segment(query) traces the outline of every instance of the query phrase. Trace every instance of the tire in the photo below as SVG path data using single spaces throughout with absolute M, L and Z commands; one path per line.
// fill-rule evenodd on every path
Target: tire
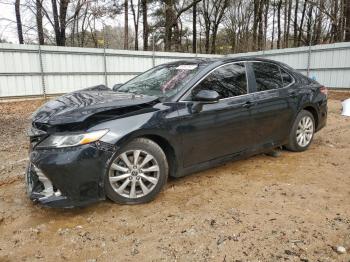
M 116 153 L 109 165 L 105 181 L 105 188 L 107 197 L 116 203 L 125 204 L 139 204 L 148 202 L 154 199 L 158 193 L 162 190 L 167 181 L 168 175 L 168 164 L 166 156 L 160 146 L 151 140 L 144 138 L 137 138 L 116 152 Z
M 314 136 L 315 130 L 315 121 L 313 116 L 309 111 L 303 110 L 301 111 L 300 111 L 295 120 L 289 135 L 289 141 L 286 147 L 288 150 L 296 152 L 301 152 L 307 150 L 310 145 L 312 142 Z M 302 136 L 304 136 L 304 140 L 303 141 Z

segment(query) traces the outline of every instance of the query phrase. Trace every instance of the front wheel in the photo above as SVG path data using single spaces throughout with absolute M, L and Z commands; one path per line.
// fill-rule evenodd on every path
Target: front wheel
M 151 140 L 143 138 L 137 138 L 128 144 L 118 152 L 110 164 L 105 183 L 106 194 L 112 201 L 123 204 L 138 204 L 151 201 L 161 190 L 167 181 L 168 173 L 168 165 L 166 157 L 160 146 Z
M 291 130 L 289 137 L 289 142 L 286 146 L 286 148 L 292 151 L 297 152 L 305 151 L 310 145 L 312 141 L 314 135 L 315 129 L 315 121 L 313 116 L 309 111 L 303 110 L 301 111 L 300 111 L 296 118 Z

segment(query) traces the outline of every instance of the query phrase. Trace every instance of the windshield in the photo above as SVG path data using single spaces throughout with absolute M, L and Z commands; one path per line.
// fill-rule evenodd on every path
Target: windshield
M 117 91 L 121 92 L 125 92 L 161 97 L 169 97 L 175 94 L 185 86 L 191 79 L 200 69 L 200 65 L 196 64 L 168 64 L 164 65 L 158 66 L 134 78 L 128 82 L 118 88 Z

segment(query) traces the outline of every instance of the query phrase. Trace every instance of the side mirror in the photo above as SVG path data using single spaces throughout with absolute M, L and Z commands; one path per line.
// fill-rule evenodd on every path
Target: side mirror
M 190 107 L 189 109 L 191 113 L 199 113 L 201 110 L 202 112 L 203 105 L 206 104 L 216 103 L 219 101 L 220 97 L 220 96 L 216 91 L 210 90 L 202 90 L 192 97 L 192 99 L 194 102 Z
M 197 101 L 203 103 L 214 103 L 219 101 L 220 96 L 216 91 L 212 90 L 200 90 L 192 99 L 193 101 Z
M 117 91 L 118 89 L 122 84 L 115 84 L 112 89 L 113 91 Z

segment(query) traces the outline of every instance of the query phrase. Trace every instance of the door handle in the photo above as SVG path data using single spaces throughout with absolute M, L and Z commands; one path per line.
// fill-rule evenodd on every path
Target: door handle
M 297 95 L 297 91 L 290 91 L 289 93 L 289 97 L 296 97 Z
M 244 108 L 249 108 L 255 104 L 251 101 L 249 101 L 245 102 L 242 106 Z

